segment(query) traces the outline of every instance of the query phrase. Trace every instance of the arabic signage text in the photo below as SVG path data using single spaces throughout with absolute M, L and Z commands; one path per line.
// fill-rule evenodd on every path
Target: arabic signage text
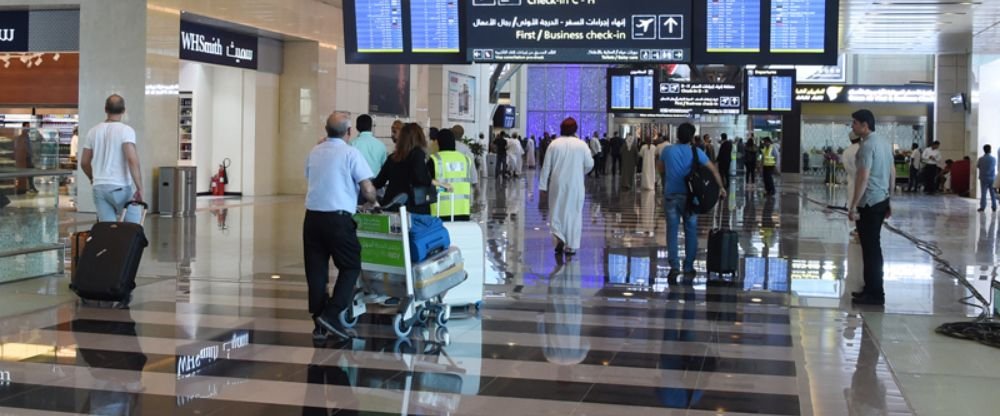
M 7 12 L 0 12 L 0 51 L 5 52 L 21 52 L 28 51 L 28 41 L 29 11 L 9 11 Z
M 258 66 L 258 41 L 257 37 L 228 31 L 214 27 L 181 20 L 180 59 L 256 70 Z
M 691 47 L 691 0 L 662 0 L 658 1 L 638 0 L 472 0 L 468 12 L 468 51 L 470 60 L 481 62 L 651 62 L 689 62 Z
M 795 101 L 800 102 L 833 103 L 882 103 L 905 104 L 932 104 L 936 102 L 936 94 L 932 86 L 916 85 L 889 86 L 883 85 L 851 86 L 838 85 L 819 86 L 800 86 L 795 89 Z

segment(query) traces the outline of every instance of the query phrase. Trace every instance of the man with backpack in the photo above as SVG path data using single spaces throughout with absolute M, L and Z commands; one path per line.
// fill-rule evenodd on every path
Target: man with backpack
M 697 130 L 690 122 L 678 126 L 677 135 L 678 144 L 666 146 L 657 160 L 657 171 L 664 174 L 664 192 L 665 198 L 664 209 L 666 214 L 667 228 L 668 260 L 671 267 L 669 278 L 674 280 L 682 272 L 688 277 L 694 277 L 694 264 L 698 250 L 697 214 L 709 211 L 720 198 L 724 199 L 726 195 L 722 179 L 717 168 L 709 159 L 705 152 L 693 146 L 692 141 Z M 682 271 L 679 261 L 679 225 L 683 219 L 685 234 L 685 258 Z

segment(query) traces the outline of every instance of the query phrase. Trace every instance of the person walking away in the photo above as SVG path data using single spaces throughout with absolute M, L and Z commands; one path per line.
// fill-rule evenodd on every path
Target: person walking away
M 303 246 L 306 277 L 308 284 L 308 310 L 314 321 L 313 339 L 317 341 L 325 340 L 330 333 L 344 339 L 352 338 L 351 331 L 340 323 L 339 314 L 351 305 L 357 280 L 361 272 L 361 248 L 356 231 L 357 225 L 353 219 L 359 199 L 359 191 L 368 204 L 374 204 L 376 200 L 376 191 L 371 181 L 373 174 L 361 152 L 347 143 L 350 130 L 349 115 L 342 113 L 334 113 L 328 117 L 325 128 L 328 139 L 314 147 L 308 155 L 305 172 L 308 187 L 305 204 L 306 212 L 303 227 Z M 331 257 L 338 271 L 332 296 L 328 296 L 329 264 Z
M 493 146 L 496 157 L 495 177 L 499 179 L 506 176 L 508 169 L 507 162 L 508 154 L 507 156 L 508 144 L 507 140 L 503 136 L 503 132 L 497 134 L 496 138 L 493 142 Z
M 861 140 L 859 136 L 852 131 L 849 134 L 849 139 L 851 143 L 844 151 L 842 155 L 842 159 L 845 171 L 845 175 L 847 180 L 846 193 L 846 200 L 848 205 L 849 205 L 854 195 L 854 191 L 856 187 L 856 182 L 855 182 L 857 170 L 856 157 L 861 145 Z
M 702 142 L 703 149 L 710 160 L 715 161 L 717 158 L 715 147 L 709 134 L 704 134 Z
M 470 169 L 471 185 L 477 185 L 478 183 L 480 162 L 469 146 L 465 142 L 465 129 L 460 125 L 457 124 L 451 128 L 451 132 L 455 140 L 455 150 L 461 153 L 474 163 L 468 168 Z
M 599 166 L 601 152 L 602 152 L 601 146 L 599 140 L 598 133 L 594 131 L 594 135 L 588 140 L 588 145 L 595 163 L 594 164 L 595 166 Z M 600 178 L 600 173 L 599 169 L 594 168 L 588 175 L 588 176 L 592 174 L 597 178 Z
M 939 149 L 940 145 L 940 141 L 934 141 L 929 148 L 925 149 L 921 157 L 921 162 L 923 166 L 924 188 L 924 192 L 929 195 L 935 194 L 938 189 L 938 178 L 940 170 L 941 156 Z
M 863 139 L 856 158 L 857 167 L 856 186 L 854 196 L 848 208 L 850 220 L 856 221 L 862 250 L 863 272 L 865 285 L 863 291 L 852 293 L 854 304 L 883 305 L 885 300 L 883 281 L 883 257 L 881 247 L 881 231 L 885 220 L 891 215 L 890 200 L 890 193 L 895 180 L 895 172 L 892 145 L 880 135 L 875 133 L 875 116 L 871 111 L 863 109 L 852 114 L 852 131 Z
M 607 133 L 605 133 L 600 141 L 602 152 L 601 151 L 600 164 L 598 165 L 598 169 L 601 175 L 607 175 L 607 166 L 611 151 L 610 141 L 607 136 Z
M 758 152 L 754 138 L 749 138 L 744 148 L 744 157 L 745 179 L 747 186 L 751 188 L 756 185 L 756 180 Z
M 777 172 L 778 162 L 778 151 L 773 145 L 770 138 L 765 138 L 762 150 L 762 157 L 763 177 L 765 184 L 765 191 L 768 196 L 773 196 L 776 192 L 774 181 L 774 176 Z
M 721 140 L 716 161 L 717 166 L 724 184 L 725 189 L 729 190 L 730 182 L 730 172 L 732 161 L 733 145 L 726 133 L 721 133 Z
M 532 135 L 527 141 L 526 152 L 526 164 L 528 169 L 534 169 L 536 166 L 536 137 Z
M 620 154 L 621 164 L 621 171 L 620 184 L 623 189 L 628 190 L 635 188 L 636 165 L 638 154 L 638 147 L 634 136 L 629 135 L 622 146 Z
M 555 240 L 555 250 L 557 254 L 574 255 L 580 247 L 585 190 L 584 177 L 595 165 L 588 145 L 575 136 L 579 126 L 574 118 L 567 118 L 560 124 L 560 135 L 549 146 L 539 180 L 540 197 L 548 201 L 551 223 L 551 232 Z
M 33 169 L 34 165 L 33 150 L 30 139 L 30 123 L 25 121 L 22 125 L 20 134 L 14 140 L 14 155 L 15 167 L 21 169 Z M 16 180 L 15 194 L 19 195 L 27 193 L 36 193 L 38 192 L 34 184 L 34 177 L 28 176 L 24 177 L 18 177 Z
M 508 167 L 513 177 L 517 177 L 521 176 L 524 150 L 519 140 L 513 137 L 509 137 L 507 141 Z
M 455 221 L 468 221 L 471 214 L 473 161 L 466 155 L 456 150 L 456 142 L 454 133 L 448 129 L 438 131 L 438 142 L 440 150 L 437 154 L 430 155 L 434 164 L 435 178 L 438 183 L 448 184 L 453 190 L 440 193 L 437 202 L 432 204 L 430 208 L 432 215 L 450 220 L 454 216 Z M 454 205 L 452 205 L 452 196 L 454 196 Z
M 611 140 L 612 171 L 612 175 L 621 174 L 622 157 L 621 154 L 622 150 L 626 143 L 626 142 L 620 135 L 616 134 Z
M 986 145 L 983 147 L 984 155 L 978 159 L 977 165 L 979 170 L 980 190 L 980 207 L 978 212 L 984 212 L 986 207 L 987 199 L 987 193 L 991 197 L 992 212 L 997 212 L 997 193 L 993 185 L 996 178 L 997 166 L 997 161 L 995 157 L 991 155 L 992 145 Z
M 359 133 L 357 137 L 351 140 L 350 145 L 361 153 L 368 165 L 371 171 L 376 177 L 387 159 L 387 150 L 385 144 L 372 134 L 373 123 L 373 119 L 370 115 L 362 114 L 356 118 L 356 127 Z
M 922 153 L 919 148 L 919 144 L 913 142 L 909 158 L 909 174 L 907 192 L 916 192 L 918 189 L 920 181 L 920 173 L 922 160 Z
M 386 188 L 380 204 L 387 205 L 397 196 L 401 194 L 407 194 L 406 208 L 408 212 L 427 215 L 431 215 L 431 205 L 414 200 L 417 187 L 428 188 L 436 185 L 434 166 L 429 160 L 426 152 L 427 140 L 420 126 L 415 123 L 407 123 L 402 127 L 393 153 L 389 155 L 379 174 L 373 182 L 374 187 L 378 189 Z
M 93 186 L 93 196 L 99 222 L 116 222 L 122 210 L 126 210 L 124 221 L 135 223 L 140 222 L 141 212 L 137 207 L 125 205 L 130 201 L 142 202 L 144 193 L 139 157 L 136 147 L 137 140 L 135 130 L 121 121 L 126 111 L 124 98 L 114 93 L 106 99 L 105 106 L 106 120 L 90 129 L 86 137 L 82 153 L 81 168 Z
M 694 167 L 694 157 L 698 157 L 698 163 L 709 168 L 720 188 L 720 195 L 724 200 L 726 193 L 722 179 L 717 168 L 700 148 L 693 146 L 696 130 L 691 123 L 683 123 L 677 129 L 678 144 L 666 146 L 656 162 L 656 170 L 664 175 L 664 210 L 666 215 L 667 229 L 668 259 L 671 269 L 668 278 L 672 281 L 676 281 L 677 276 L 683 272 L 688 280 L 693 279 L 695 273 L 694 264 L 698 251 L 698 238 L 697 215 L 688 209 L 688 189 L 686 179 Z M 679 225 L 683 221 L 685 236 L 685 259 L 681 270 L 679 259 Z
M 641 178 L 641 190 L 646 191 L 655 190 L 656 181 L 657 175 L 656 171 L 657 147 L 650 138 L 647 138 L 641 148 L 640 151 L 643 166 Z

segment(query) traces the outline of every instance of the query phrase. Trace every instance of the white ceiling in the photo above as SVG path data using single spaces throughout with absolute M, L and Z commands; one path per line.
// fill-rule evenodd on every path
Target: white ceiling
M 1000 22 L 1000 0 L 841 0 L 841 19 L 842 47 L 849 53 L 896 53 L 909 54 L 958 53 L 971 51 L 973 47 L 973 37 L 980 33 L 984 35 L 991 32 L 986 30 Z M 998 47 L 994 41 L 990 46 L 976 38 L 977 53 L 982 46 Z

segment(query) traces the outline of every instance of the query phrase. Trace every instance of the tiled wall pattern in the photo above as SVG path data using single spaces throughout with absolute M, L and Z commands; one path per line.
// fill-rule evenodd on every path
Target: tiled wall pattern
M 567 117 L 573 117 L 579 122 L 579 136 L 590 136 L 596 131 L 602 134 L 607 132 L 606 93 L 604 89 L 606 73 L 606 66 L 583 66 L 579 65 L 553 66 L 532 65 L 527 68 L 528 79 L 527 98 L 527 126 L 525 134 L 541 137 L 545 132 L 554 134 L 558 133 L 560 123 Z M 586 85 L 592 88 L 582 88 Z

